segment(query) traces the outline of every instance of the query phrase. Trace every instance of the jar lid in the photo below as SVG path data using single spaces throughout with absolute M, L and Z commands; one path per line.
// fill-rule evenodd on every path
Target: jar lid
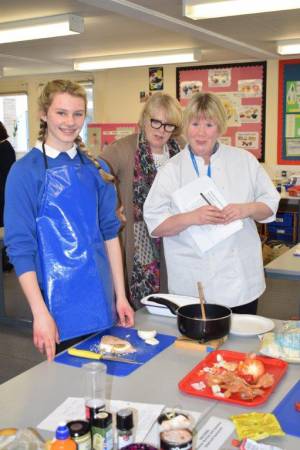
M 100 411 L 99 414 L 98 412 L 92 422 L 92 426 L 98 427 L 101 428 L 107 428 L 112 422 L 112 414 L 106 411 Z
M 127 408 L 119 411 L 118 410 L 117 417 L 117 428 L 120 430 L 129 430 L 133 428 L 133 412 L 131 409 Z
M 82 420 L 75 420 L 67 423 L 67 425 L 70 431 L 71 437 L 77 437 L 82 436 L 90 432 L 90 423 L 86 421 Z

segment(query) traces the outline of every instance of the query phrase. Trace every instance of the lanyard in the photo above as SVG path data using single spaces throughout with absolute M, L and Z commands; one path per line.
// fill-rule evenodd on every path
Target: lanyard
M 189 147 L 190 158 L 191 158 L 194 169 L 198 177 L 200 177 L 200 175 L 198 165 L 194 154 Z M 211 177 L 211 167 L 210 162 L 207 169 L 207 176 L 210 177 Z

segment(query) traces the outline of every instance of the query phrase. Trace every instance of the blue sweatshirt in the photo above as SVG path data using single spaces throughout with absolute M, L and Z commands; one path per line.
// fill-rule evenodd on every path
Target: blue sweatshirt
M 5 230 L 5 243 L 10 260 L 14 266 L 18 276 L 26 272 L 35 271 L 40 283 L 42 278 L 38 250 L 36 226 L 36 220 L 44 188 L 46 170 L 42 152 L 34 147 L 28 154 L 16 162 L 11 169 L 6 183 L 4 220 Z M 99 191 L 99 229 L 105 242 L 116 237 L 120 227 L 120 223 L 116 215 L 117 201 L 116 190 L 114 184 L 105 182 L 94 165 L 86 156 L 82 155 L 84 163 L 92 166 L 91 172 L 96 178 Z M 77 153 L 73 160 L 66 152 L 62 152 L 55 158 L 47 157 L 48 167 L 49 169 L 63 165 L 81 164 L 81 160 Z M 100 163 L 104 170 L 109 171 L 108 166 L 101 160 Z

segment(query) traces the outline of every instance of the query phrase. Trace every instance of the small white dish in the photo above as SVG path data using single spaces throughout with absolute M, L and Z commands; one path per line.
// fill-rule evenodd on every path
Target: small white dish
M 231 325 L 230 334 L 241 336 L 254 336 L 266 333 L 272 330 L 275 326 L 274 322 L 270 319 L 265 317 L 256 315 L 240 314 L 232 314 L 232 318 Z
M 165 316 L 169 317 L 176 318 L 166 306 L 158 304 L 149 300 L 152 297 L 159 297 L 167 299 L 175 303 L 178 307 L 183 306 L 189 304 L 199 303 L 199 299 L 194 297 L 182 296 L 174 294 L 168 294 L 159 293 L 155 294 L 152 294 L 145 297 L 140 301 L 146 307 L 147 311 L 151 314 Z

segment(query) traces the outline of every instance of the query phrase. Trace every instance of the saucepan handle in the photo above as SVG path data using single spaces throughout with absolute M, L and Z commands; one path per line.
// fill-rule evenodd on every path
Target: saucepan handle
M 165 298 L 152 296 L 147 298 L 147 300 L 152 302 L 166 306 L 171 312 L 172 314 L 177 315 L 177 311 L 179 308 L 179 306 L 173 302 Z

